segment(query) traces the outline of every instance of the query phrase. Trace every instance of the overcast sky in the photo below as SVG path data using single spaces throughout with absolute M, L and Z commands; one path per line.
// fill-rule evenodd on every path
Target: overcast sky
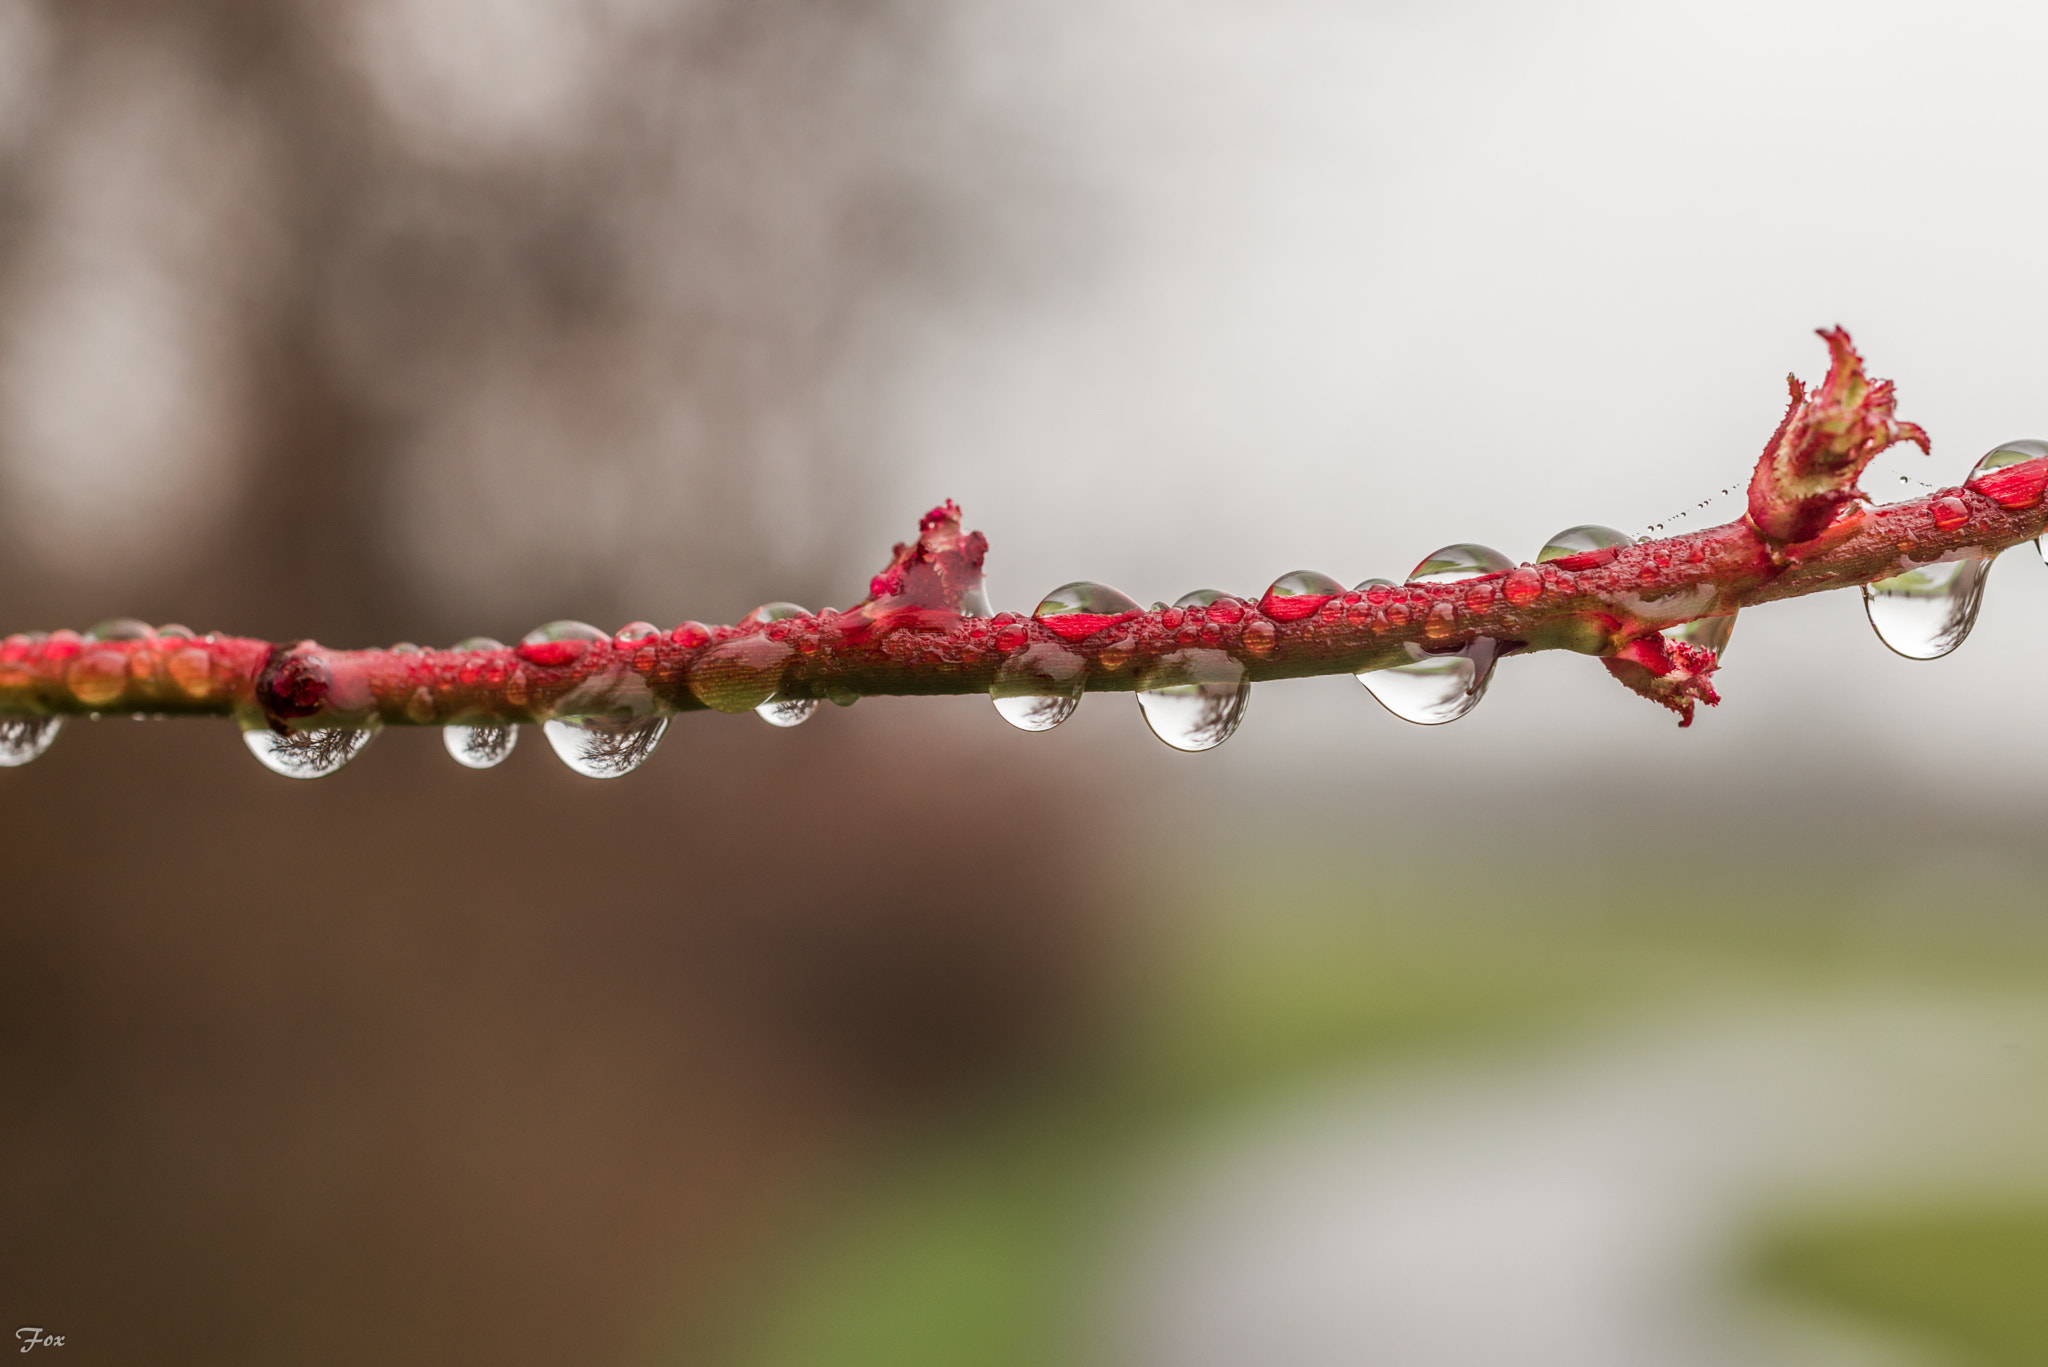
M 2048 12 L 2020 7 L 1757 2 L 1691 6 L 1073 0 L 988 14 L 962 31 L 963 78 L 1033 136 L 985 155 L 1040 158 L 1070 197 L 1048 249 L 1073 265 L 996 308 L 931 324 L 902 401 L 905 507 L 952 495 L 989 535 L 996 606 L 1022 610 L 1067 578 L 1099 577 L 1146 601 L 1204 585 L 1255 591 L 1289 568 L 1397 577 L 1439 543 L 1476 538 L 1524 559 L 1561 526 L 1599 520 L 1634 532 L 1745 477 L 1784 408 L 1784 374 L 1825 372 L 1816 326 L 1843 323 L 1934 439 L 1934 457 L 1894 456 L 1865 485 L 1886 501 L 1910 491 L 1898 476 L 1952 483 L 1997 441 L 2048 432 L 2048 330 L 2043 325 L 2048 104 L 2038 96 Z M 1999 717 L 2048 661 L 2035 627 L 2048 605 L 2048 574 L 2024 547 L 1997 569 L 1978 633 L 1946 662 L 1909 664 L 1879 647 L 1853 594 L 1771 608 L 1743 621 L 1723 681 L 1727 704 L 1683 736 L 1585 660 L 1509 661 L 1476 714 L 1436 733 L 1394 722 L 1346 680 L 1272 687 L 1231 750 L 1328 754 L 1331 718 L 1354 715 L 1361 760 L 1494 759 L 1551 766 L 1626 735 L 1644 759 L 1749 762 L 1765 748 L 1861 749 L 1937 783 L 1956 771 L 2036 792 L 2044 747 L 2039 725 Z

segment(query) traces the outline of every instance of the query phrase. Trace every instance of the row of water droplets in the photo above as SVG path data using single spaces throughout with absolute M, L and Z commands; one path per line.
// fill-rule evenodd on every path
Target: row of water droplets
M 177 623 L 157 628 L 135 619 L 119 618 L 99 623 L 81 637 L 82 644 L 145 640 L 170 644 L 164 667 L 178 685 L 193 697 L 203 697 L 213 686 L 208 655 L 197 646 L 197 633 Z M 0 767 L 17 767 L 31 762 L 48 750 L 64 728 L 64 716 L 0 715 Z M 103 666 L 97 656 L 83 655 L 73 664 L 69 679 L 73 693 L 88 704 L 114 702 L 128 686 L 130 660 L 104 651 L 111 663 Z M 49 639 L 48 633 L 27 633 L 23 640 L 37 644 Z M 179 642 L 194 642 L 191 648 L 178 648 Z
M 668 721 L 641 672 L 620 667 L 591 676 L 558 701 L 541 727 L 556 755 L 575 772 L 598 779 L 622 776 L 643 764 L 665 733 Z M 342 676 L 326 680 L 332 690 L 320 710 L 339 722 L 278 730 L 258 711 L 240 718 L 245 745 L 266 768 L 290 778 L 311 779 L 334 774 L 360 754 L 383 727 L 364 680 Z M 481 717 L 443 725 L 443 744 L 454 761 L 470 769 L 490 769 L 507 759 L 518 742 L 518 724 Z M 50 715 L 0 715 L 0 768 L 28 764 L 49 749 L 63 729 L 65 717 Z M 70 672 L 71 691 L 87 703 L 116 701 L 127 686 L 129 665 L 154 660 L 148 655 L 102 655 L 113 663 L 102 669 L 98 656 L 82 655 Z M 661 633 L 651 622 L 633 622 L 609 635 L 586 623 L 557 620 L 528 633 L 520 644 L 608 641 L 615 648 L 651 644 Z M 101 623 L 81 638 L 83 644 L 146 641 L 173 647 L 180 641 L 196 641 L 195 633 L 177 624 L 158 628 L 128 618 Z M 192 697 L 205 697 L 216 685 L 204 649 L 165 649 L 164 669 Z M 812 716 L 817 700 L 774 697 L 772 682 L 754 696 L 768 695 L 752 709 L 771 725 L 791 728 Z M 750 613 L 743 623 L 764 624 L 810 615 L 795 603 L 770 603 Z M 501 641 L 473 636 L 452 647 L 461 653 L 505 650 Z M 416 696 L 415 720 L 431 720 L 433 696 L 423 687 Z M 399 655 L 423 653 L 408 641 L 391 648 Z M 21 639 L 35 644 L 48 637 L 35 633 Z
M 1247 712 L 1251 688 L 1244 666 L 1212 641 L 1209 648 L 1195 647 L 1170 654 L 1154 665 L 1135 695 L 1145 721 L 1157 737 L 1177 749 L 1198 753 L 1216 747 L 1235 733 Z M 1483 697 L 1498 655 L 1498 642 L 1482 636 L 1457 647 L 1434 651 L 1414 642 L 1403 643 L 1408 662 L 1360 671 L 1357 677 L 1373 697 L 1397 717 L 1423 726 L 1447 723 L 1468 714 Z M 1011 724 L 1027 731 L 1048 731 L 1077 711 L 1085 685 L 1085 660 L 1054 642 L 1038 641 L 1005 660 L 990 691 L 995 708 Z M 1516 563 L 1495 549 L 1476 543 L 1454 543 L 1425 556 L 1404 580 L 1408 586 L 1448 583 L 1514 571 Z M 1133 599 L 1108 586 L 1083 580 L 1054 590 L 1032 614 L 1041 620 L 1081 613 L 1108 619 L 1141 610 Z M 1588 551 L 1628 546 L 1634 539 L 1609 527 L 1585 524 L 1551 536 L 1536 558 L 1543 563 Z M 1320 572 L 1302 570 L 1280 576 L 1261 599 L 1266 605 L 1293 599 L 1319 603 L 1348 593 L 1340 582 Z M 1733 614 L 1672 627 L 1667 634 L 1723 651 L 1732 630 Z M 1199 590 L 1174 601 L 1171 610 L 1222 609 L 1231 624 L 1239 620 L 1244 608 L 1217 590 Z M 1369 578 L 1353 587 L 1350 596 L 1398 587 L 1391 579 Z
M 1862 591 L 1868 619 L 1879 638 L 1890 649 L 1907 658 L 1922 660 L 1940 658 L 1959 647 L 1975 626 L 1993 558 L 1978 548 L 1967 548 L 1928 564 L 1913 564 L 1897 575 L 1865 585 Z M 2006 442 L 1992 449 L 1972 467 L 1972 477 L 2048 456 L 2048 443 L 2032 439 Z M 1958 526 L 1968 518 L 1968 508 L 1953 497 L 1936 500 L 1932 512 L 1938 527 Z
M 574 772 L 590 778 L 616 778 L 636 770 L 650 757 L 667 731 L 670 719 L 639 670 L 621 668 L 595 673 L 555 702 L 541 729 L 555 755 Z M 333 773 L 358 755 L 382 725 L 372 716 L 349 725 L 280 735 L 259 720 L 245 724 L 244 736 L 253 752 L 271 770 L 294 778 L 317 778 Z M 519 725 L 497 719 L 450 723 L 442 727 L 443 744 L 453 760 L 469 769 L 489 769 L 505 761 L 518 743 Z M 653 645 L 662 633 L 652 622 L 635 621 L 609 634 L 587 623 L 563 619 L 543 625 L 521 638 L 521 646 L 606 642 L 626 650 Z M 771 697 L 752 708 L 765 722 L 784 728 L 799 725 L 815 712 L 818 700 Z M 810 615 L 797 604 L 778 602 L 757 607 L 742 624 L 764 624 Z M 471 637 L 452 648 L 466 653 L 505 650 L 503 643 L 487 637 Z M 393 648 L 395 653 L 416 653 L 420 648 L 405 642 Z

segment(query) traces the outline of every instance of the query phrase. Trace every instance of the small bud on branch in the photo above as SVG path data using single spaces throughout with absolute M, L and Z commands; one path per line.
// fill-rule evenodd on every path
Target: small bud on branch
M 1014 693 L 1049 704 L 1011 717 L 1029 730 L 1057 723 L 1084 691 L 1131 691 L 1184 722 L 1192 750 L 1216 743 L 1235 727 L 1249 683 L 1274 679 L 1419 668 L 1462 658 L 1473 701 L 1497 657 L 1553 648 L 1597 656 L 1621 683 L 1691 722 L 1696 703 L 1716 704 L 1714 650 L 1662 632 L 1780 599 L 1883 581 L 1942 562 L 1986 559 L 2048 528 L 2048 448 L 2012 443 L 1961 487 L 1885 507 L 1866 507 L 1856 481 L 1873 456 L 1900 440 L 1928 447 L 1923 430 L 1895 418 L 1892 384 L 1869 381 L 1846 332 L 1825 330 L 1833 364 L 1810 396 L 1795 378 L 1790 409 L 1756 465 L 1743 520 L 1675 537 L 1608 544 L 1520 566 L 1481 546 L 1445 547 L 1406 585 L 1372 580 L 1352 590 L 1311 571 L 1286 575 L 1258 599 L 1204 591 L 1147 612 L 1103 585 L 1070 584 L 1028 615 L 989 612 L 981 573 L 988 545 L 949 502 L 929 511 L 854 608 L 817 612 L 771 603 L 731 626 L 634 624 L 611 636 L 578 623 L 552 623 L 513 648 L 482 641 L 454 650 L 331 650 L 310 641 L 282 644 L 119 622 L 93 631 L 9 636 L 0 647 L 0 756 L 37 753 L 56 717 L 108 713 L 233 716 L 258 737 L 251 748 L 299 745 L 312 772 L 328 772 L 360 748 L 360 739 L 384 724 L 457 728 L 477 758 L 456 757 L 483 768 L 510 750 L 510 726 L 545 722 L 564 757 L 583 772 L 625 772 L 651 749 L 670 715 L 691 710 L 752 711 L 792 726 L 819 703 L 886 694 Z M 563 749 L 566 726 L 590 768 Z

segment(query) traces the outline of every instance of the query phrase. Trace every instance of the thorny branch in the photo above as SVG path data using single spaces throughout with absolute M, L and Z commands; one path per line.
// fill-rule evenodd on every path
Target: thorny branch
M 1696 702 L 1716 703 L 1713 652 L 1659 635 L 1667 627 L 1788 598 L 1877 581 L 1938 560 L 1986 556 L 2041 535 L 2048 522 L 2048 458 L 2010 465 L 1920 499 L 1873 508 L 1856 484 L 1872 457 L 1900 440 L 1928 446 L 1921 428 L 1895 419 L 1892 383 L 1869 381 L 1847 333 L 1824 331 L 1833 359 L 1827 377 L 1811 394 L 1794 378 L 1790 409 L 1754 469 L 1745 518 L 1731 524 L 1460 580 L 1328 594 L 1223 598 L 1204 606 L 1123 612 L 988 616 L 981 580 L 986 538 L 965 532 L 952 502 L 931 510 L 855 607 L 787 617 L 762 609 L 732 626 L 683 625 L 608 639 L 557 639 L 487 650 L 341 649 L 174 631 L 97 640 L 69 631 L 9 636 L 0 648 L 0 715 L 135 714 L 236 716 L 282 734 L 364 724 L 537 723 L 565 708 L 748 711 L 768 701 L 985 692 L 1006 662 L 1031 657 L 1090 691 L 1125 691 L 1174 682 L 1193 654 L 1228 655 L 1248 682 L 1370 670 L 1409 662 L 1409 644 L 1439 654 L 1491 637 L 1501 654 L 1561 648 L 1597 657 L 1620 682 L 1691 721 Z

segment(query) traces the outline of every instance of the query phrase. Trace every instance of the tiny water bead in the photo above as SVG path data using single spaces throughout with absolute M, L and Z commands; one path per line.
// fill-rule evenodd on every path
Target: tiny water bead
M 243 721 L 243 740 L 253 755 L 270 771 L 292 779 L 316 779 L 333 774 L 353 760 L 371 741 L 381 726 L 373 719 L 356 726 L 296 729 L 281 733 L 262 720 L 253 717 Z
M 487 769 L 503 763 L 517 744 L 519 729 L 516 725 L 503 724 L 470 725 L 453 724 L 442 727 L 443 743 L 450 756 L 466 768 Z
M 1148 686 L 1137 693 L 1137 701 L 1147 725 L 1160 740 L 1178 750 L 1200 753 L 1220 745 L 1237 731 L 1247 711 L 1252 688 L 1241 663 L 1218 649 L 1181 651 L 1165 657 L 1145 681 Z
M 787 728 L 798 726 L 811 717 L 819 706 L 819 699 L 784 699 L 776 698 L 762 704 L 755 709 L 757 715 L 770 724 L 778 727 Z
M 1867 616 L 1880 641 L 1894 652 L 1909 659 L 1932 660 L 1952 652 L 1967 638 L 1977 619 L 1992 561 L 1981 557 L 1971 556 L 1924 565 L 1862 587 Z
M 1935 500 L 1929 507 L 1934 525 L 1941 530 L 1951 530 L 1967 523 L 1970 515 L 1968 505 L 1959 497 L 1949 496 Z
M 1288 622 L 1300 620 L 1312 615 L 1328 601 L 1344 592 L 1343 585 L 1329 576 L 1315 571 L 1299 570 L 1281 576 L 1272 583 L 1262 596 L 1260 603 L 1261 612 L 1276 621 Z
M 50 748 L 63 728 L 64 718 L 52 716 L 0 716 L 0 767 L 18 767 L 30 763 Z
M 1618 550 L 1634 544 L 1634 538 L 1613 528 L 1598 524 L 1580 524 L 1550 536 L 1536 557 L 1536 563 L 1541 564 L 1591 552 Z
M 1079 654 L 1054 643 L 1041 641 L 1011 656 L 1000 665 L 990 688 L 992 704 L 1005 721 L 1023 731 L 1040 732 L 1051 730 L 1073 715 L 1079 705 L 1085 682 L 1085 660 Z

